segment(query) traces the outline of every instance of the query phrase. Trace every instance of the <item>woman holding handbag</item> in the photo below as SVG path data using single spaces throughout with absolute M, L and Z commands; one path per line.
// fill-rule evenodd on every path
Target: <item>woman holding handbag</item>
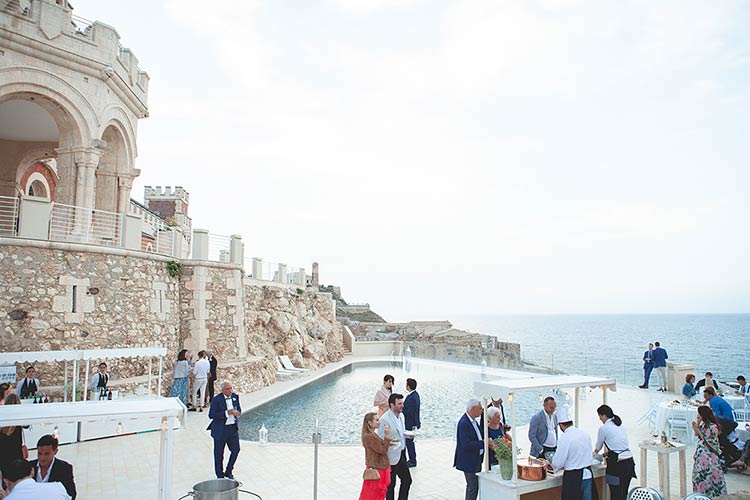
M 363 474 L 363 484 L 359 500 L 384 500 L 390 480 L 390 465 L 387 453 L 390 443 L 388 426 L 384 430 L 384 438 L 380 438 L 377 431 L 380 426 L 380 420 L 376 412 L 369 412 L 364 417 L 361 435 L 362 444 L 365 449 L 365 458 L 366 468 Z
M 727 494 L 727 488 L 720 458 L 719 443 L 720 429 L 715 414 L 709 406 L 699 406 L 697 418 L 691 423 L 698 440 L 694 457 L 694 463 L 692 477 L 693 488 L 694 492 L 703 494 L 711 498 Z

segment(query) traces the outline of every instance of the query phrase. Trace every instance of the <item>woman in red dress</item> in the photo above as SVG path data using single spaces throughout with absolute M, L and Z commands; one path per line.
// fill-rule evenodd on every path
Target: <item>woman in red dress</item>
M 365 449 L 365 457 L 366 469 L 374 469 L 379 475 L 379 479 L 364 479 L 362 489 L 358 500 L 384 500 L 388 486 L 390 482 L 390 465 L 387 453 L 390 443 L 388 426 L 384 430 L 384 438 L 380 438 L 377 431 L 380 426 L 380 421 L 376 412 L 369 412 L 364 417 L 361 436 L 362 443 Z

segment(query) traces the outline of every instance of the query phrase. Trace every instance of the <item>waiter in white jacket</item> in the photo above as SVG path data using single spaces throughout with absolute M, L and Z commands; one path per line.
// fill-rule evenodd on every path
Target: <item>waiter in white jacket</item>
M 101 362 L 98 367 L 98 372 L 93 375 L 90 381 L 89 388 L 91 392 L 91 399 L 98 397 L 102 393 L 107 391 L 108 387 L 109 376 L 107 373 L 107 365 L 105 362 Z
M 562 485 L 562 500 L 598 500 L 598 494 L 594 484 L 591 468 L 593 450 L 591 440 L 587 433 L 573 426 L 568 406 L 557 409 L 559 427 L 562 432 L 559 437 L 556 452 L 552 461 L 552 467 L 555 471 L 564 470 Z

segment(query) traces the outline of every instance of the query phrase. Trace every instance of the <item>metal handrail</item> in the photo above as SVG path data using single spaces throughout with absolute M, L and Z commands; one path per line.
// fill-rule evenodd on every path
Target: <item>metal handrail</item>
M 0 236 L 5 236 L 16 237 L 18 229 L 19 202 L 17 197 L 0 196 Z

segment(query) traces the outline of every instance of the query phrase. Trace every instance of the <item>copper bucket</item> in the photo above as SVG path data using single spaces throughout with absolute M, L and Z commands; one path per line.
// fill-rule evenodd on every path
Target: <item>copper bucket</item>
M 546 461 L 530 457 L 517 459 L 517 474 L 519 479 L 533 481 L 538 481 L 546 479 Z

